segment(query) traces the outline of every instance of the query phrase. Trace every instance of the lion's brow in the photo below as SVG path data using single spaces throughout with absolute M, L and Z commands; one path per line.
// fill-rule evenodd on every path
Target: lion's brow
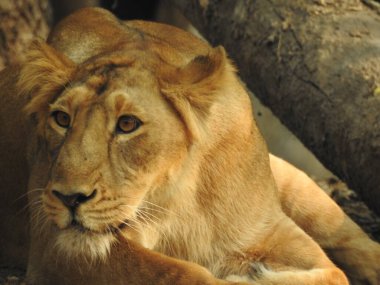
M 88 71 L 85 72 L 83 77 L 79 75 L 78 77 L 80 77 L 79 81 L 94 89 L 96 94 L 99 96 L 103 94 L 107 88 L 112 78 L 116 73 L 116 69 L 122 68 L 131 67 L 134 61 L 129 61 L 127 62 L 116 62 L 118 63 L 111 62 L 106 64 L 100 65 L 96 64 L 92 64 L 83 68 Z M 81 73 L 83 72 L 78 72 Z
M 95 91 L 95 94 L 99 96 L 102 95 L 107 88 L 110 81 L 110 71 L 114 70 L 114 66 L 103 66 L 105 67 L 98 68 L 89 73 L 84 76 L 77 76 L 80 77 L 76 80 L 80 85 L 84 84 Z

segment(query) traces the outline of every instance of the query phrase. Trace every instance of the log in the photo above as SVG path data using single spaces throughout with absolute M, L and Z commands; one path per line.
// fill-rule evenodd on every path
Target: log
M 30 45 L 31 41 L 37 38 L 45 39 L 49 31 L 48 20 L 51 16 L 49 2 L 48 0 L 39 0 L 35 1 L 31 0 L 20 0 L 16 1 L 8 0 L 2 0 L 0 3 L 0 15 L 1 19 L 0 24 L 0 71 L 6 66 L 13 64 L 18 61 L 23 59 L 23 56 Z
M 176 5 L 212 45 L 223 45 L 237 65 L 241 76 L 248 86 L 280 119 L 320 159 L 323 164 L 355 190 L 373 210 L 380 215 L 380 16 L 377 2 L 370 0 L 262 0 L 250 1 L 210 0 L 173 0 L 172 3 Z

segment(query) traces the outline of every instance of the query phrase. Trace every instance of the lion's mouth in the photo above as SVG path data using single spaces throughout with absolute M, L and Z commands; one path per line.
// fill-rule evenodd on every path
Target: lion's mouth
M 121 223 L 117 226 L 110 225 L 104 228 L 106 229 L 102 230 L 96 230 L 85 227 L 82 223 L 78 221 L 74 218 L 73 220 L 72 218 L 71 224 L 66 228 L 68 228 L 72 229 L 81 233 L 85 233 L 102 234 L 116 234 L 128 227 L 129 223 L 128 219 Z
M 82 224 L 75 219 L 73 219 L 69 227 L 73 229 L 82 233 L 90 232 L 94 232 L 94 231 L 88 228 L 87 228 Z

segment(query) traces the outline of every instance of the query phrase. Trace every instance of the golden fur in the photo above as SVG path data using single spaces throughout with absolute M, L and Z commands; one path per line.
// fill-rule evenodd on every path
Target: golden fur
M 371 240 L 302 172 L 267 152 L 266 146 L 253 119 L 250 101 L 223 49 L 212 49 L 205 43 L 184 32 L 169 26 L 138 21 L 122 23 L 101 9 L 84 9 L 68 17 L 52 33 L 47 44 L 37 43 L 32 47 L 27 60 L 22 66 L 17 84 L 20 93 L 31 97 L 25 109 L 30 117 L 30 127 L 35 135 L 28 141 L 30 170 L 29 193 L 32 222 L 32 235 L 28 269 L 28 281 L 33 284 L 223 284 L 200 266 L 165 256 L 188 260 L 205 267 L 218 278 L 257 284 L 348 284 L 346 277 L 328 258 L 316 242 L 326 249 L 337 263 L 353 275 L 354 279 L 375 285 L 380 283 L 379 268 L 380 246 Z M 120 117 L 132 114 L 143 122 L 141 127 L 130 133 L 121 133 L 116 127 Z M 70 126 L 60 126 L 54 116 L 57 111 L 70 115 Z M 78 199 L 74 210 L 64 205 L 62 196 Z

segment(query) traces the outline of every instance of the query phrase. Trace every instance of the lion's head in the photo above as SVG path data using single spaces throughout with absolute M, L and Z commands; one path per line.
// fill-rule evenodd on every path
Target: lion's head
M 39 149 L 45 152 L 49 162 L 49 170 L 45 174 L 47 182 L 41 196 L 42 204 L 36 203 L 47 220 L 45 224 L 56 232 L 55 243 L 59 250 L 69 255 L 83 254 L 92 257 L 106 257 L 117 234 L 132 230 L 139 231 L 137 227 L 138 221 L 154 221 L 149 215 L 149 210 L 156 211 L 155 217 L 166 213 L 158 207 L 169 202 L 174 192 L 184 191 L 178 187 L 191 188 L 198 182 L 193 178 L 196 148 L 208 148 L 204 136 L 212 137 L 212 122 L 208 122 L 211 110 L 218 100 L 218 93 L 233 74 L 233 69 L 227 60 L 222 48 L 210 49 L 210 54 L 196 57 L 181 67 L 167 62 L 155 50 L 118 47 L 118 51 L 104 52 L 77 64 L 45 43 L 35 43 L 22 69 L 18 85 L 22 92 L 30 93 L 31 99 L 25 110 L 34 120 L 39 140 Z M 226 130 L 233 119 L 226 118 Z

